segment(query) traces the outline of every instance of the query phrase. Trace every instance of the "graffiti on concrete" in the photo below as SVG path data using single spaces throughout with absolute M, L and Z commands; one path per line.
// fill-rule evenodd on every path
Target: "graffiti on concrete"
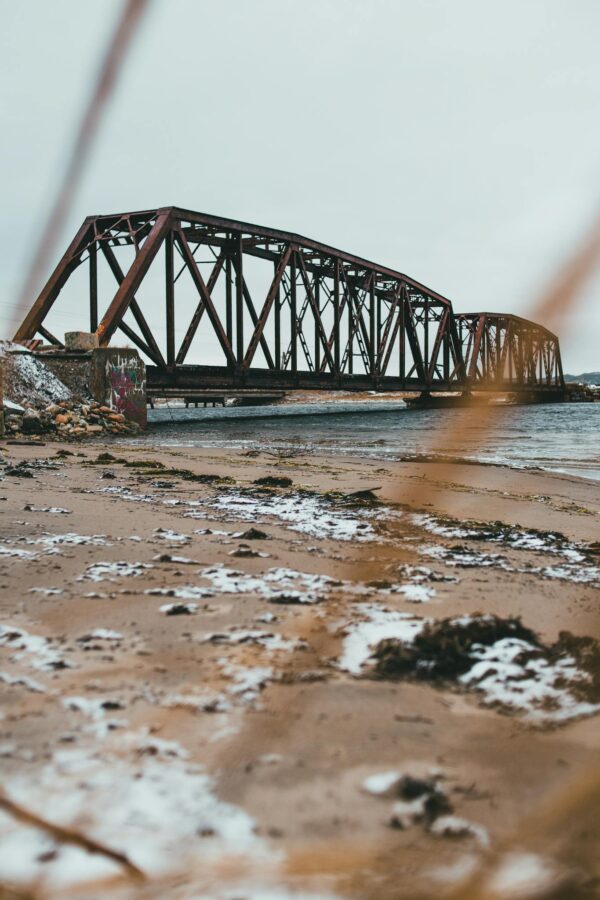
M 106 362 L 106 374 L 108 385 L 108 406 L 129 418 L 137 420 L 141 409 L 145 412 L 146 405 L 145 386 L 145 367 L 137 354 L 118 353 L 110 355 Z

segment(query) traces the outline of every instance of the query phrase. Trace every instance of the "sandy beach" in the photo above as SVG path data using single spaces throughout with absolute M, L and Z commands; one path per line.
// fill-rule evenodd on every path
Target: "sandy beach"
M 0 763 L 11 798 L 25 809 L 87 835 L 124 855 L 148 880 L 144 886 L 120 862 L 67 845 L 5 813 L 0 816 L 0 881 L 45 897 L 162 896 L 177 897 L 442 897 L 538 803 L 598 757 L 598 647 L 577 638 L 600 638 L 600 483 L 563 475 L 459 462 L 404 462 L 307 454 L 187 448 L 168 451 L 101 443 L 47 444 L 5 445 L 1 488 Z M 583 892 L 600 876 L 594 823 L 579 819 L 545 845 L 549 867 L 560 882 L 562 863 L 577 840 L 576 883 Z M 458 648 L 456 632 L 475 625 L 487 630 L 481 644 Z M 439 668 L 446 639 L 452 644 L 457 669 Z M 513 896 L 499 883 L 488 896 Z

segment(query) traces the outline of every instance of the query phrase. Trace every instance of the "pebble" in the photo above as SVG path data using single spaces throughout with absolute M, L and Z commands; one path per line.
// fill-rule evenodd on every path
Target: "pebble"
M 5 426 L 7 433 L 13 435 L 54 433 L 60 438 L 70 439 L 107 432 L 112 434 L 127 433 L 135 433 L 140 430 L 137 423 L 127 420 L 125 416 L 104 405 L 94 402 L 61 401 L 49 405 L 42 409 L 37 409 L 23 401 L 24 411 L 12 411 L 5 416 Z

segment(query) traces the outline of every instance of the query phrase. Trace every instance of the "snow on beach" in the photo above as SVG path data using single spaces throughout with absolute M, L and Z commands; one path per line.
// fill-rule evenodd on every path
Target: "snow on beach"
M 29 353 L 23 346 L 9 341 L 0 341 L 0 356 L 3 360 L 6 367 L 4 382 L 4 389 L 5 395 L 12 403 L 20 405 L 26 400 L 35 405 L 45 406 L 49 404 L 71 399 L 72 394 L 68 387 L 40 360 L 33 354 Z
M 194 864 L 195 860 L 215 863 L 224 856 L 243 857 L 274 863 L 277 857 L 256 834 L 254 820 L 239 807 L 218 800 L 214 792 L 214 782 L 200 767 L 189 762 L 185 751 L 168 742 L 148 741 L 147 735 L 128 732 L 120 737 L 114 736 L 107 746 L 56 751 L 49 762 L 36 772 L 36 777 L 17 776 L 11 779 L 10 796 L 25 807 L 48 815 L 51 820 L 69 826 L 72 822 L 99 842 L 122 852 L 147 875 L 158 875 Z M 41 831 L 23 826 L 4 814 L 0 814 L 0 879 L 17 883 L 40 879 L 47 889 L 60 890 L 78 883 L 120 872 L 118 864 L 98 854 L 91 855 L 78 848 L 57 843 Z
M 529 722 L 535 725 L 559 724 L 600 712 L 600 703 L 585 699 L 586 689 L 591 683 L 591 677 L 584 667 L 585 659 L 580 663 L 568 648 L 558 651 L 519 637 L 503 637 L 482 645 L 475 636 L 469 643 L 468 630 L 488 621 L 493 624 L 493 616 L 465 616 L 439 623 L 373 604 L 362 604 L 354 607 L 354 620 L 341 629 L 344 636 L 342 652 L 338 664 L 340 668 L 354 675 L 373 674 L 373 659 L 387 640 L 393 643 L 387 647 L 390 653 L 398 646 L 398 668 L 395 676 L 393 656 L 386 670 L 375 665 L 376 677 L 407 677 L 455 684 L 480 695 L 483 703 L 503 711 L 521 714 Z M 457 667 L 455 674 L 450 674 L 444 648 L 444 631 L 447 627 L 448 632 L 465 630 L 463 654 L 469 659 L 464 671 Z M 435 645 L 430 641 L 428 655 L 418 649 L 413 656 L 402 654 L 402 647 L 410 648 L 427 629 L 439 632 L 440 675 L 436 671 Z

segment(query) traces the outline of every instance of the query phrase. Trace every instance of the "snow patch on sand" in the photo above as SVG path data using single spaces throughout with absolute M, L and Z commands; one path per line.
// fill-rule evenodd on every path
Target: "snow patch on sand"
M 0 647 L 4 647 L 12 653 L 11 660 L 17 662 L 26 661 L 34 668 L 44 671 L 49 671 L 69 667 L 69 665 L 58 652 L 50 644 L 47 638 L 31 634 L 24 630 L 13 626 L 0 624 Z
M 225 644 L 235 645 L 248 644 L 258 645 L 270 652 L 294 650 L 306 646 L 304 641 L 298 640 L 286 639 L 282 635 L 261 630 L 253 630 L 233 629 L 226 632 L 213 632 L 202 635 L 198 640 L 202 643 Z
M 359 512 L 355 509 L 347 509 L 339 505 L 335 505 L 322 497 L 298 493 L 283 495 L 252 495 L 231 491 L 214 499 L 206 504 L 211 508 L 221 511 L 235 518 L 256 523 L 263 517 L 271 517 L 282 520 L 289 529 L 318 538 L 327 538 L 345 541 L 373 541 L 377 536 L 373 527 L 366 519 L 384 516 L 384 509 L 378 508 L 376 513 L 369 509 L 364 509 Z
M 223 658 L 218 662 L 224 676 L 233 682 L 227 690 L 230 695 L 244 703 L 253 704 L 266 685 L 275 676 L 272 667 L 260 666 L 246 666 L 235 664 Z
M 108 562 L 104 561 L 95 563 L 88 566 L 83 574 L 77 578 L 78 581 L 90 580 L 96 582 L 109 581 L 113 581 L 118 578 L 133 577 L 141 576 L 145 571 L 153 568 L 152 564 L 148 563 L 123 561 Z
M 589 681 L 589 676 L 578 667 L 573 656 L 565 656 L 553 662 L 545 658 L 542 651 L 526 641 L 515 638 L 504 638 L 489 646 L 473 645 L 470 654 L 475 660 L 473 667 L 458 679 L 460 683 L 483 694 L 483 702 L 488 705 L 497 705 L 509 710 L 525 713 L 527 719 L 539 723 L 559 723 L 575 718 L 592 715 L 600 711 L 600 705 L 581 701 L 569 687 Z
M 214 863 L 227 856 L 275 859 L 261 839 L 256 836 L 254 820 L 239 807 L 221 801 L 214 795 L 214 783 L 199 767 L 188 762 L 172 741 L 133 742 L 128 734 L 112 751 L 82 750 L 56 752 L 51 761 L 33 776 L 29 773 L 11 779 L 10 794 L 17 802 L 55 822 L 81 830 L 108 846 L 124 853 L 149 876 L 157 876 L 175 868 L 181 869 L 200 860 Z M 75 847 L 59 845 L 38 830 L 25 827 L 7 816 L 0 815 L 0 880 L 18 883 L 29 883 L 43 880 L 44 887 L 55 892 L 80 881 L 89 881 L 118 873 L 120 867 L 100 855 L 90 855 Z
M 355 675 L 359 674 L 379 642 L 388 638 L 409 642 L 422 630 L 427 620 L 410 614 L 397 611 L 391 611 L 382 606 L 374 604 L 361 604 L 353 608 L 358 620 L 344 627 L 345 638 L 343 644 L 343 648 L 338 667 Z

